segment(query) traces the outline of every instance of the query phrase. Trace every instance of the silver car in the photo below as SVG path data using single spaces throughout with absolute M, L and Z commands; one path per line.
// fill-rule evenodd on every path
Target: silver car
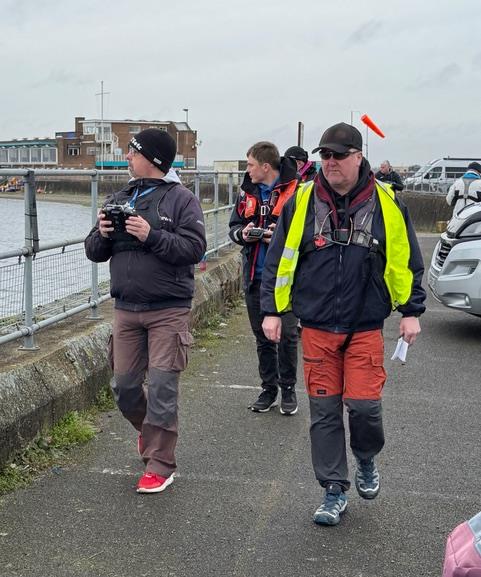
M 434 296 L 438 301 L 448 307 L 464 311 L 471 314 L 481 316 L 481 203 L 473 203 L 464 208 L 450 220 L 446 231 L 442 234 L 433 254 L 428 275 L 428 285 Z

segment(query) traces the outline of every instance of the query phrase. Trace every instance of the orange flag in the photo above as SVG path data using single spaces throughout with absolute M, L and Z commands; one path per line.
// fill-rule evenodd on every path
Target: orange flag
M 365 114 L 361 116 L 361 121 L 382 138 L 386 137 L 385 136 L 383 132 L 381 130 L 372 120 L 367 114 Z

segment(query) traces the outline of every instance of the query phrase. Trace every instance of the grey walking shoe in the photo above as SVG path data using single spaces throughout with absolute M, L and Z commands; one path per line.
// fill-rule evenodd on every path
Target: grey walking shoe
M 313 519 L 316 524 L 325 525 L 337 525 L 340 520 L 340 515 L 347 509 L 347 497 L 341 486 L 334 483 L 332 483 L 327 486 L 324 498 L 319 508 L 315 511 Z
M 355 484 L 358 494 L 365 499 L 373 499 L 377 497 L 380 489 L 380 476 L 373 457 L 365 460 L 357 459 L 357 469 L 355 475 Z

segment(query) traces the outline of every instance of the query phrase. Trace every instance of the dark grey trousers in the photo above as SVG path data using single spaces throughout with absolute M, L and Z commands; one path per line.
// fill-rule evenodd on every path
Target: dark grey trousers
M 343 411 L 343 403 L 341 394 L 327 397 L 309 397 L 311 417 L 311 424 L 310 429 L 312 462 L 316 478 L 323 487 L 332 482 L 338 483 L 347 491 L 350 486 L 348 472 Z M 380 452 L 384 445 L 384 436 L 382 418 L 382 408 L 380 400 L 364 400 L 344 399 L 348 414 L 348 420 L 350 436 L 350 446 L 355 457 L 362 459 L 373 457 Z

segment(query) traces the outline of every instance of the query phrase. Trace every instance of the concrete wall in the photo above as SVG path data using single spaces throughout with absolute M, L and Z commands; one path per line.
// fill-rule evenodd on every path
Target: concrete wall
M 452 207 L 448 206 L 445 199 L 445 195 L 430 193 L 420 193 L 405 191 L 397 194 L 407 206 L 415 227 L 419 231 L 431 231 L 433 232 L 437 230 L 436 223 L 440 221 L 446 221 L 450 219 L 452 214 Z
M 18 352 L 19 342 L 11 346 L 2 346 L 0 366 L 0 467 L 17 451 L 28 444 L 42 429 L 52 426 L 69 411 L 83 409 L 91 405 L 101 388 L 110 380 L 111 374 L 106 355 L 108 338 L 111 331 L 110 317 L 112 310 L 112 302 L 103 304 L 104 320 L 91 324 L 79 315 L 38 333 L 40 348 L 39 352 Z M 241 291 L 241 261 L 238 249 L 234 249 L 218 259 L 208 262 L 208 271 L 196 274 L 196 293 L 193 309 L 194 326 L 202 326 L 213 312 L 222 311 L 227 303 L 238 297 Z

